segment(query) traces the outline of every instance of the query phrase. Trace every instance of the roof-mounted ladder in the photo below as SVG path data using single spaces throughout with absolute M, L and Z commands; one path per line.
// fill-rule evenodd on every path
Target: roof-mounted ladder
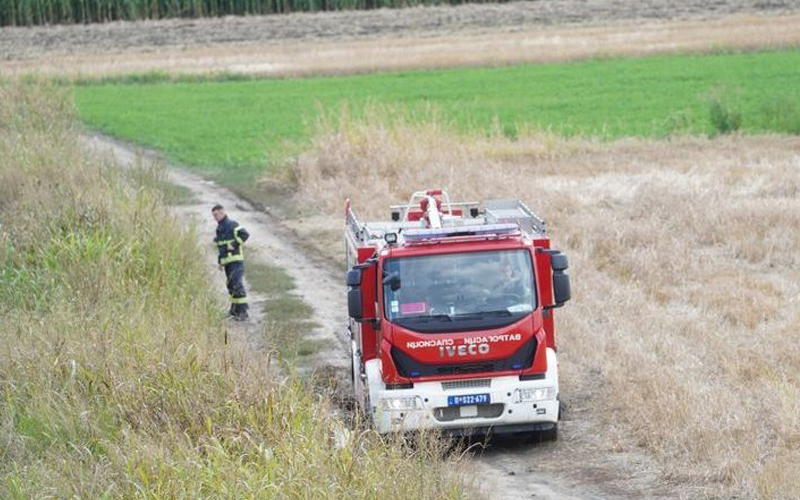
M 517 223 L 522 230 L 529 233 L 537 233 L 542 235 L 546 235 L 546 222 L 532 211 L 525 203 L 517 199 L 510 199 L 508 200 L 488 200 L 484 202 L 484 210 L 487 223 L 491 224 L 512 223 Z

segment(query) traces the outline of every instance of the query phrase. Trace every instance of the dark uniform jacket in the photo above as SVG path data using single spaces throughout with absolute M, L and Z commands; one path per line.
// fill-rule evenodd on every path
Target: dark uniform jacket
M 218 262 L 223 265 L 243 261 L 242 245 L 250 237 L 249 233 L 237 222 L 227 216 L 219 222 L 216 231 L 216 236 L 214 240 L 218 247 Z M 228 249 L 228 245 L 232 245 L 233 249 L 232 251 Z

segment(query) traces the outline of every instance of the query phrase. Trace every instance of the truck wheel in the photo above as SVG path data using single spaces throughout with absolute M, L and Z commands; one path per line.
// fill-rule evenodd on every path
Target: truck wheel
M 547 442 L 556 441 L 558 437 L 558 425 L 559 424 L 555 423 L 552 428 L 545 430 L 539 431 L 539 442 Z
M 357 378 L 360 374 L 360 370 L 356 367 L 356 347 L 354 341 L 351 345 L 351 364 L 350 368 L 351 376 L 352 396 L 354 404 L 354 412 L 359 413 L 362 418 L 368 415 L 367 411 L 368 407 L 368 397 L 365 389 Z M 360 394 L 359 390 L 360 386 L 363 390 Z
M 558 424 L 554 423 L 550 428 L 529 432 L 527 442 L 534 444 L 537 444 L 547 442 L 556 441 L 558 437 Z

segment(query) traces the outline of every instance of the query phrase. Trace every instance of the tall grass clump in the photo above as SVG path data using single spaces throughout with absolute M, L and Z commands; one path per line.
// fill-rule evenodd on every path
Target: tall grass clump
M 729 91 L 724 87 L 717 87 L 708 95 L 708 105 L 709 117 L 711 128 L 711 136 L 728 134 L 740 130 L 742 126 L 742 112 L 737 98 Z
M 409 7 L 419 5 L 459 4 L 477 0 L 176 0 L 39 0 L 0 0 L 0 26 L 26 26 L 35 25 L 108 22 L 112 21 L 175 18 L 194 18 L 239 15 L 279 14 L 295 12 L 310 12 Z
M 0 498 L 277 498 L 366 499 L 380 496 L 437 499 L 466 497 L 454 474 L 455 462 L 442 460 L 436 441 L 422 439 L 412 447 L 383 440 L 367 430 L 348 430 L 325 401 L 291 378 L 278 379 L 257 355 L 227 345 L 192 230 L 181 228 L 165 211 L 155 172 L 122 172 L 107 159 L 88 154 L 81 146 L 72 110 L 64 91 L 44 85 L 0 82 L 0 272 Z

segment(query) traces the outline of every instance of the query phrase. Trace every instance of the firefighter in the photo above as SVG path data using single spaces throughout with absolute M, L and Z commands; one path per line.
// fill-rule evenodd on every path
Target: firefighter
M 526 293 L 526 287 L 522 278 L 511 263 L 505 262 L 502 268 L 501 281 L 495 285 L 492 295 L 520 297 L 524 297 Z
M 250 236 L 244 227 L 227 216 L 223 206 L 217 204 L 212 209 L 212 213 L 218 224 L 214 241 L 218 248 L 218 261 L 220 268 L 224 269 L 227 281 L 227 288 L 231 298 L 231 303 L 229 315 L 239 322 L 248 319 L 248 306 L 246 292 L 243 281 L 244 269 L 243 246 Z

